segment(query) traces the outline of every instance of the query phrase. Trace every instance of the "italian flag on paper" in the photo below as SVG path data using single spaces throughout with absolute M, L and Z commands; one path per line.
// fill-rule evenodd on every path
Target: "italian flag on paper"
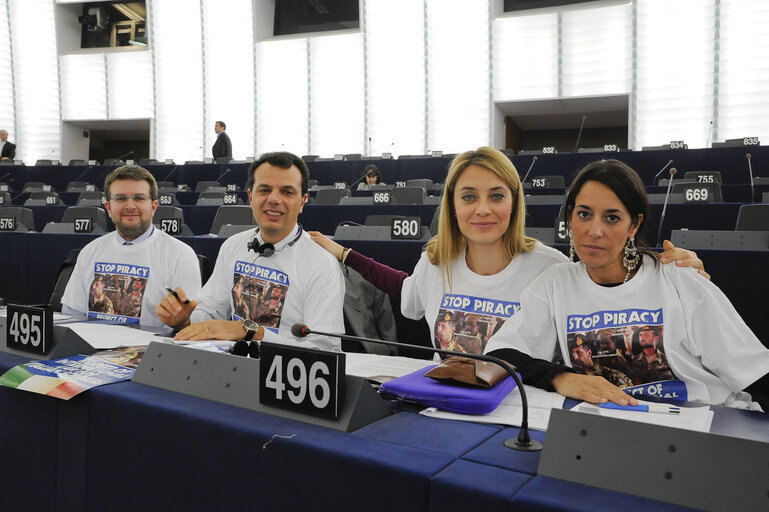
M 16 366 L 5 372 L 0 378 L 0 385 L 67 400 L 85 390 L 98 386 L 130 379 L 133 374 L 134 370 L 96 358 L 82 355 L 77 355 L 56 360 L 46 361 L 33 361 Z

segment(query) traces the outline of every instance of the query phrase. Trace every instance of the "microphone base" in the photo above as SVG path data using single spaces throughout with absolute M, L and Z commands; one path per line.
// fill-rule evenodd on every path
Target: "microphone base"
M 522 443 L 516 438 L 512 438 L 505 441 L 504 445 L 509 448 L 518 451 L 527 451 L 531 452 L 536 451 L 541 451 L 543 448 L 543 444 L 535 440 L 531 440 L 527 443 Z

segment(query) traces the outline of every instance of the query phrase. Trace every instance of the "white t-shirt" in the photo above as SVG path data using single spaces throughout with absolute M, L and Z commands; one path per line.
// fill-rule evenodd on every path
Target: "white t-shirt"
M 313 330 L 344 333 L 343 304 L 345 289 L 344 278 L 337 260 L 296 226 L 285 239 L 275 244 L 275 253 L 267 258 L 247 249 L 247 244 L 255 235 L 255 230 L 250 230 L 234 235 L 225 241 L 220 250 L 213 274 L 197 298 L 198 304 L 191 317 L 191 323 L 212 319 L 242 320 L 250 317 L 265 328 L 264 341 L 293 343 L 297 340 L 290 334 L 293 323 L 304 323 Z M 339 338 L 310 335 L 301 342 L 300 346 L 312 346 L 327 350 L 340 349 Z
M 188 294 L 197 295 L 202 285 L 198 260 L 192 248 L 158 229 L 154 229 L 153 233 L 146 239 L 132 245 L 123 245 L 115 231 L 96 239 L 85 246 L 80 253 L 62 299 L 62 304 L 73 310 L 86 313 L 89 318 L 124 324 L 139 324 L 143 326 L 167 328 L 155 313 L 155 307 L 167 293 L 166 287 L 174 288 L 180 285 Z
M 710 281 L 698 275 L 694 269 L 654 263 L 648 256 L 631 281 L 614 287 L 605 287 L 594 283 L 581 263 L 558 265 L 543 273 L 521 294 L 522 312 L 514 317 L 486 348 L 487 352 L 503 348 L 514 348 L 538 358 L 550 359 L 557 344 L 566 363 L 576 368 L 585 367 L 576 357 L 578 344 L 591 348 L 593 361 L 601 367 L 608 380 L 621 371 L 633 384 L 625 390 L 635 395 L 650 395 L 743 408 L 759 408 L 742 390 L 769 372 L 769 352 L 749 329 L 724 294 Z
M 424 251 L 411 276 L 404 280 L 401 295 L 401 311 L 405 317 L 413 319 L 426 318 L 435 348 L 475 353 L 481 353 L 489 339 L 520 307 L 520 294 L 525 287 L 546 269 L 556 264 L 568 261 L 562 253 L 537 242 L 535 248 L 514 258 L 506 268 L 494 275 L 486 276 L 477 274 L 468 268 L 464 253 L 451 263 L 451 289 L 444 280 L 440 267 L 430 263 Z

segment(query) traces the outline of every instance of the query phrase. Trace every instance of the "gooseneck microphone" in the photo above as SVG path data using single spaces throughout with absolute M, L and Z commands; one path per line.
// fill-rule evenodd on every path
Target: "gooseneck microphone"
M 577 153 L 578 151 L 579 144 L 585 121 L 587 116 L 583 115 L 583 116 L 581 124 L 575 146 L 574 151 L 574 153 Z
M 655 176 L 652 181 L 652 185 L 660 175 L 667 167 L 673 163 L 673 161 L 672 159 L 668 161 Z
M 217 177 L 215 181 L 218 182 L 219 182 L 219 180 L 229 173 L 230 173 L 231 170 L 232 169 L 228 168 L 218 177 Z
M 750 203 L 754 202 L 755 198 L 754 183 L 752 167 L 751 160 L 751 154 L 747 152 L 746 157 L 748 164 L 749 170 L 749 174 L 751 189 L 751 198 Z
M 522 181 L 521 182 L 522 184 L 525 183 L 526 179 L 531 171 L 534 165 L 537 160 L 537 156 L 534 156 L 530 165 Z
M 362 175 L 350 184 L 347 188 L 347 190 L 352 190 L 354 186 L 358 184 L 360 182 L 366 177 L 366 173 L 363 173 Z
M 335 333 L 330 333 L 312 330 L 306 324 L 294 323 L 291 328 L 292 335 L 300 339 L 312 334 L 334 337 L 350 341 L 365 342 L 412 349 L 419 349 L 427 352 L 441 354 L 449 356 L 459 356 L 484 361 L 491 362 L 500 366 L 513 378 L 521 395 L 522 409 L 522 419 L 518 437 L 506 440 L 504 444 L 509 448 L 520 451 L 541 451 L 543 444 L 530 438 L 528 426 L 528 403 L 523 385 L 519 377 L 507 362 L 495 357 L 483 354 L 460 353 L 431 347 L 381 340 Z
M 666 208 L 668 204 L 670 194 L 674 175 L 677 173 L 676 168 L 671 168 L 669 172 L 670 174 L 670 178 L 664 202 L 659 226 L 658 231 L 657 241 L 656 245 L 659 246 L 661 242 L 661 237 L 662 229 L 666 213 Z
M 170 172 L 164 177 L 162 181 L 167 181 L 169 177 L 173 174 L 179 165 L 180 164 L 175 164 Z
M 75 180 L 72 181 L 77 182 L 94 166 L 90 165 L 89 165 L 86 170 L 81 173 Z

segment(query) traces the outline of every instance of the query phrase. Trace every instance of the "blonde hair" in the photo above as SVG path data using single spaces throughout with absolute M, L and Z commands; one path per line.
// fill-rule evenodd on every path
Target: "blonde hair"
M 467 248 L 467 239 L 461 232 L 455 215 L 454 202 L 454 192 L 457 181 L 466 168 L 471 165 L 480 166 L 496 174 L 508 187 L 512 191 L 513 204 L 509 226 L 502 238 L 506 255 L 511 259 L 522 253 L 533 250 L 537 239 L 527 237 L 524 232 L 525 212 L 524 196 L 518 172 L 507 156 L 497 149 L 486 147 L 481 147 L 476 150 L 467 151 L 456 156 L 450 164 L 445 184 L 440 208 L 438 232 L 426 245 L 427 256 L 432 264 L 440 266 L 444 277 L 451 287 L 450 263 Z

